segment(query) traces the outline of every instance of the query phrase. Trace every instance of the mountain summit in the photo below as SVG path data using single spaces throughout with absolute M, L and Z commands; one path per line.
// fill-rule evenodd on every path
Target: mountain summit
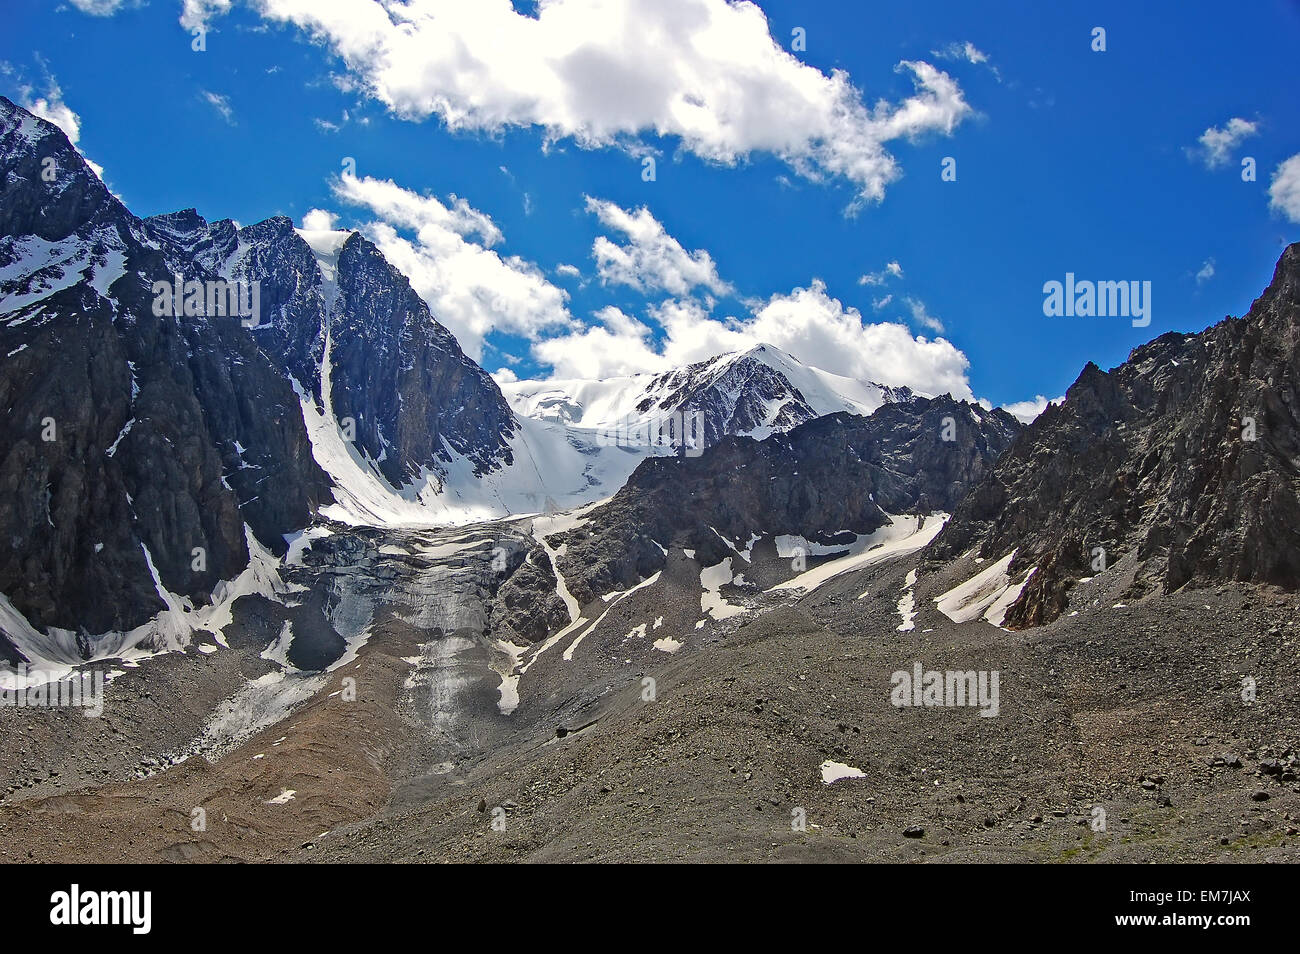
M 815 368 L 768 344 L 760 344 L 744 351 L 724 354 L 666 372 L 619 376 L 598 380 L 571 379 L 509 382 L 501 388 L 518 414 L 584 428 L 605 429 L 626 426 L 679 414 L 698 414 L 702 420 L 706 444 L 711 446 L 727 436 L 747 436 L 759 439 L 787 430 L 820 416 L 840 412 L 867 416 L 884 404 L 913 396 L 910 389 L 861 381 Z
M 1069 590 L 1079 581 L 1110 569 L 1132 575 L 1130 595 L 1218 581 L 1245 581 L 1300 588 L 1300 243 L 1284 250 L 1269 286 L 1242 318 L 1227 318 L 1199 334 L 1167 333 L 1134 350 L 1125 363 L 1107 373 L 1089 362 L 1061 405 L 1049 407 L 1017 439 L 990 474 L 973 488 L 929 550 L 931 557 L 948 560 L 974 547 L 983 558 L 1000 558 L 1015 550 L 1011 577 L 1037 567 L 1005 617 L 1009 626 L 1030 626 L 1052 621 L 1067 607 Z

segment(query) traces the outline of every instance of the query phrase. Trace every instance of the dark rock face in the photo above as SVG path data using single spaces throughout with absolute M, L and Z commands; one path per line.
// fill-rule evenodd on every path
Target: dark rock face
M 529 551 L 520 551 L 524 558 L 516 567 L 508 567 L 509 575 L 498 589 L 491 610 L 491 625 L 495 637 L 520 645 L 545 639 L 548 633 L 567 624 L 569 617 L 564 602 L 556 593 L 556 578 L 549 560 L 541 547 L 535 547 Z
M 144 225 L 117 202 L 57 129 L 0 99 L 1 261 L 10 266 L 0 323 L 0 398 L 8 412 L 0 423 L 1 533 L 7 544 L 0 559 L 0 589 L 35 626 L 102 631 L 132 629 L 163 608 L 144 553 L 146 547 L 163 586 L 203 603 L 219 580 L 235 576 L 248 562 L 243 526 L 246 520 L 267 545 L 284 547 L 279 535 L 304 524 L 325 487 L 311 460 L 300 416 L 279 413 L 293 393 L 235 321 L 188 321 L 153 314 L 152 282 L 170 279 L 168 258 Z M 241 514 L 241 501 L 256 496 L 256 477 L 232 468 L 235 440 L 278 460 L 277 493 Z
M 775 369 L 760 361 L 744 357 L 717 373 L 708 373 L 718 359 L 701 362 L 656 376 L 648 390 L 665 393 L 659 401 L 647 398 L 636 409 L 643 414 L 655 408 L 661 412 L 699 413 L 703 421 L 705 446 L 712 446 L 728 435 L 742 434 L 768 424 L 776 431 L 785 431 L 818 416 L 802 394 Z M 767 409 L 778 406 L 774 415 Z
M 404 276 L 389 264 L 375 246 L 356 232 L 319 256 L 295 230 L 290 219 L 280 215 L 235 232 L 228 221 L 208 225 L 189 212 L 161 218 L 186 217 L 182 228 L 150 218 L 149 225 L 176 233 L 175 250 L 195 253 L 235 278 L 260 284 L 261 323 L 250 330 L 259 347 L 323 407 L 323 388 L 328 382 L 330 409 L 337 421 L 349 420 L 355 444 L 396 487 L 412 481 L 427 467 L 439 477 L 454 453 L 468 457 L 480 474 L 512 461 L 508 441 L 518 426 L 493 379 L 464 354 L 450 332 L 437 322 Z M 328 351 L 329 367 L 322 365 Z
M 337 259 L 340 307 L 331 327 L 332 403 L 337 418 L 353 417 L 357 427 L 357 443 L 371 455 L 390 482 L 401 485 L 417 477 L 424 466 L 437 470 L 439 461 L 451 461 L 450 451 L 471 459 L 478 474 L 512 461 L 508 440 L 517 428 L 512 412 L 493 379 L 463 353 L 454 336 L 431 316 L 425 303 L 373 245 L 355 232 L 344 244 Z
M 135 218 L 113 198 L 57 129 L 0 99 L 0 260 L 12 276 L 0 286 L 0 400 L 9 412 L 0 421 L 0 535 L 7 541 L 0 559 L 0 590 L 38 628 L 54 626 L 94 633 L 135 628 L 163 608 L 144 550 L 167 589 L 204 604 L 217 582 L 237 575 L 248 563 L 245 522 L 265 546 L 284 552 L 282 534 L 305 525 L 319 502 L 329 497 L 325 477 L 313 463 L 296 398 L 284 378 L 235 319 L 155 316 L 152 286 L 182 269 L 187 278 L 206 278 L 218 250 L 210 245 L 186 249 L 198 259 L 182 262 L 176 253 L 195 222 L 183 212 L 153 227 Z
M 986 476 L 1021 427 L 1006 411 L 990 411 L 945 397 L 888 403 L 867 418 L 841 413 L 819 418 L 762 441 L 729 436 L 697 458 L 650 458 L 638 467 L 624 488 L 583 526 L 552 538 L 553 544 L 568 543 L 560 568 L 579 603 L 634 584 L 665 566 L 664 546 L 694 549 L 701 564 L 715 564 L 733 552 L 717 534 L 744 541 L 754 534 L 867 534 L 888 523 L 888 515 L 953 509 L 970 487 Z
M 1103 548 L 1108 567 L 1130 552 L 1139 560 L 1134 595 L 1159 587 L 1168 593 L 1185 585 L 1230 580 L 1300 587 L 1300 288 L 1300 245 L 1291 245 L 1279 260 L 1272 283 L 1243 318 L 1228 318 L 1197 335 L 1168 333 L 1133 351 L 1126 363 L 1106 373 L 1090 363 L 1068 392 L 1065 404 L 1047 409 L 1017 440 L 992 473 L 977 485 L 930 548 L 928 556 L 947 560 L 975 546 L 983 557 L 1000 557 L 1019 546 L 1012 574 L 1037 564 L 1038 569 L 1006 616 L 1008 626 L 1045 624 L 1060 614 L 1076 579 L 1095 574 L 1096 548 Z
M 192 209 L 140 221 L 112 196 L 58 129 L 0 97 L 0 391 L 7 413 L 0 421 L 0 589 L 38 630 L 53 626 L 96 633 L 135 628 L 163 609 L 149 559 L 166 589 L 204 604 L 218 581 L 236 576 L 248 563 L 244 524 L 270 551 L 284 553 L 283 534 L 304 527 L 331 497 L 329 481 L 313 458 L 294 381 L 320 405 L 328 383 L 334 416 L 355 421 L 356 445 L 397 485 L 464 454 L 480 473 L 510 460 L 508 441 L 517 426 L 494 381 L 465 355 L 399 273 L 365 240 L 355 233 L 325 253 L 314 251 L 283 216 L 238 230 L 230 220 L 208 223 Z M 259 283 L 259 323 L 213 314 L 179 315 L 155 307 L 154 282 L 174 282 L 178 274 L 184 281 Z

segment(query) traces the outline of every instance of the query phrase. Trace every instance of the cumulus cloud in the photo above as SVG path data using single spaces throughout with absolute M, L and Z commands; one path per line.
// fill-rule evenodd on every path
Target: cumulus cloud
M 809 286 L 759 302 L 748 318 L 713 319 L 699 302 L 689 299 L 671 299 L 650 308 L 649 315 L 660 329 L 657 336 L 651 326 L 614 308 L 603 309 L 592 326 L 533 345 L 534 358 L 554 369 L 554 376 L 592 378 L 646 371 L 662 371 L 766 342 L 813 366 L 847 376 L 894 386 L 905 385 L 926 394 L 950 393 L 971 400 L 967 357 L 947 340 L 916 337 L 901 323 L 866 323 L 859 312 L 827 294 L 825 283 L 815 279 Z
M 1027 424 L 1031 422 L 1041 414 L 1049 404 L 1062 404 L 1066 398 L 1063 396 L 1050 400 L 1042 395 L 1037 395 L 1034 399 L 1010 403 L 1002 406 L 1004 410 L 1013 415 L 1023 423 Z
M 616 306 L 606 306 L 595 314 L 596 323 L 570 334 L 546 339 L 533 345 L 532 354 L 539 362 L 551 367 L 556 378 L 583 378 L 592 379 L 666 370 L 672 366 L 669 358 L 654 349 L 650 342 L 652 331 L 648 325 L 628 315 Z
M 340 183 L 345 197 L 370 207 L 382 219 L 395 226 L 418 232 L 427 229 L 450 231 L 464 238 L 478 237 L 479 244 L 493 246 L 503 241 L 504 235 L 488 215 L 472 208 L 466 200 L 454 194 L 448 195 L 449 205 L 432 196 L 421 195 L 406 189 L 389 180 L 344 176 Z
M 619 245 L 604 236 L 598 236 L 591 247 L 598 273 L 603 283 L 626 285 L 645 292 L 664 291 L 677 296 L 684 296 L 700 286 L 716 294 L 728 294 L 732 288 L 719 277 L 716 266 L 708 252 L 701 250 L 688 252 L 644 206 L 632 213 L 608 201 L 586 197 L 586 207 L 608 229 L 622 233 L 626 238 L 625 244 Z
M 232 0 L 184 0 L 179 23 L 185 29 L 190 31 L 207 29 L 209 20 L 214 17 L 226 14 L 231 8 Z
M 342 201 L 369 209 L 376 219 L 360 228 L 426 301 L 435 317 L 455 335 L 464 351 L 477 361 L 481 358 L 486 336 L 495 329 L 534 340 L 544 331 L 569 329 L 576 326 L 567 308 L 567 293 L 549 282 L 539 268 L 517 256 L 504 256 L 488 246 L 502 241 L 502 234 L 490 218 L 454 195 L 447 201 L 409 191 L 390 181 L 344 175 L 333 184 L 334 194 Z M 334 223 L 312 211 L 313 221 Z
M 1202 265 L 1195 275 L 1196 284 L 1202 284 L 1212 278 L 1215 273 L 1215 262 L 1213 258 L 1208 258 Z
M 1296 154 L 1280 163 L 1273 175 L 1269 189 L 1270 201 L 1270 208 L 1294 223 L 1300 224 L 1300 154 Z
M 302 217 L 302 229 L 309 231 L 330 231 L 334 230 L 338 219 L 338 215 L 327 210 L 313 208 Z
M 579 277 L 581 274 L 580 270 L 574 265 L 566 263 L 562 263 L 555 268 L 556 274 L 564 277 L 573 278 Z
M 881 98 L 869 107 L 845 71 L 823 72 L 798 60 L 773 39 L 764 13 L 756 4 L 708 0 L 546 0 L 533 17 L 516 11 L 510 0 L 421 0 L 409 3 L 357 0 L 347 3 L 311 3 L 304 0 L 261 0 L 257 8 L 267 18 L 296 25 L 338 53 L 362 88 L 398 115 L 415 121 L 437 116 L 449 129 L 497 132 L 510 127 L 538 127 L 552 140 L 571 139 L 583 147 L 636 147 L 641 136 L 677 138 L 682 149 L 705 160 L 734 165 L 757 153 L 773 154 L 806 179 L 846 179 L 858 194 L 855 203 L 878 200 L 902 172 L 886 144 L 928 133 L 948 134 L 972 112 L 955 80 L 925 61 L 902 61 L 895 68 L 913 81 L 913 92 L 895 103 Z M 187 0 L 183 23 L 197 23 L 228 6 L 230 0 Z
M 1232 151 L 1245 139 L 1257 134 L 1259 124 L 1235 117 L 1221 127 L 1209 127 L 1198 139 L 1200 148 L 1198 152 L 1207 168 L 1213 169 L 1227 164 L 1232 158 Z

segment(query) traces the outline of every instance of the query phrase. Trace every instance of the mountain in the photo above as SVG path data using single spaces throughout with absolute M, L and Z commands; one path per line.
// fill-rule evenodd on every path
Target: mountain
M 1060 406 L 1051 406 L 1020 435 L 990 474 L 977 483 L 930 548 L 929 557 L 946 561 L 973 549 L 983 558 L 1002 559 L 1015 551 L 1007 572 L 1013 579 L 1036 567 L 1006 615 L 1007 626 L 1033 626 L 1053 620 L 1065 610 L 1073 586 L 1104 572 L 1131 574 L 1128 597 L 1222 581 L 1268 583 L 1295 590 L 1300 582 L 1300 245 L 1294 243 L 1281 254 L 1271 283 L 1242 318 L 1229 317 L 1199 334 L 1168 333 L 1134 350 L 1127 361 L 1107 373 L 1089 362 Z
M 641 457 L 612 448 L 607 460 L 574 445 L 563 430 L 517 421 L 491 378 L 465 355 L 404 278 L 360 234 L 298 232 L 284 216 L 241 228 L 229 220 L 209 223 L 192 210 L 140 220 L 113 196 L 57 127 L 0 98 L 0 397 L 9 411 L 0 422 L 0 531 L 9 543 L 0 559 L 0 654 L 67 663 L 142 646 L 162 649 L 185 645 L 198 619 L 248 586 L 270 596 L 268 570 L 287 549 L 287 540 L 321 517 L 356 523 L 442 523 L 544 508 L 548 495 L 589 497 L 603 478 L 620 482 Z
M 229 220 L 208 225 L 194 210 L 146 219 L 145 226 L 165 244 L 177 267 L 200 271 L 207 277 L 259 283 L 263 319 L 250 330 L 255 341 L 324 412 L 353 423 L 354 445 L 394 487 L 409 483 L 429 470 L 444 478 L 447 463 L 466 457 L 480 473 L 511 461 L 508 441 L 517 429 L 512 413 L 489 376 L 463 353 L 452 335 L 431 315 L 425 303 L 373 245 L 356 232 L 300 232 L 282 215 L 239 230 Z
M 700 414 L 706 446 L 715 444 L 725 436 L 763 437 L 790 429 L 809 420 L 837 412 L 868 415 L 887 402 L 909 398 L 912 391 L 852 379 L 808 366 L 771 345 L 761 344 L 743 352 L 728 353 L 672 371 L 589 380 L 516 381 L 503 384 L 501 389 L 516 412 L 522 416 L 589 429 L 635 428 L 640 424 L 681 414 Z
M 787 544 L 801 547 L 807 555 L 847 550 L 906 515 L 947 514 L 986 476 L 1022 427 L 1012 415 L 943 396 L 931 399 L 915 397 L 887 404 L 867 418 L 841 412 L 821 417 L 760 441 L 745 437 L 726 437 L 697 457 L 649 459 L 641 463 L 613 499 L 539 535 L 541 546 L 530 555 L 526 574 L 510 578 L 500 590 L 514 633 L 529 640 L 546 634 L 536 621 L 564 619 L 554 594 L 562 590 L 580 605 L 641 584 L 664 569 L 671 550 L 683 550 L 701 566 L 714 566 L 731 557 L 749 564 L 759 541 L 767 541 L 774 555 Z M 532 628 L 522 632 L 521 619 Z
M 0 399 L 8 411 L 0 422 L 0 534 L 8 541 L 0 560 L 0 584 L 5 612 L 20 612 L 35 628 L 63 628 L 63 642 L 89 653 L 85 632 L 130 631 L 167 607 L 163 591 L 203 604 L 220 581 L 232 579 L 249 565 L 251 538 L 273 551 L 284 552 L 283 534 L 304 526 L 329 494 L 327 480 L 313 461 L 295 394 L 278 368 L 235 319 L 183 319 L 155 314 L 153 283 L 171 281 L 181 258 L 111 194 L 58 129 L 0 98 L 0 368 Z M 212 249 L 196 249 L 196 271 Z

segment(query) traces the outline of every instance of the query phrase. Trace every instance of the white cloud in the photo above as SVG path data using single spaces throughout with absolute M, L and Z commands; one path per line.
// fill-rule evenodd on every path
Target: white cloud
M 903 278 L 903 269 L 898 261 L 890 261 L 884 268 L 877 272 L 863 274 L 857 282 L 861 285 L 881 285 L 891 278 Z
M 313 208 L 302 217 L 302 229 L 309 231 L 335 231 L 338 215 L 330 211 Z
M 893 294 L 888 294 L 880 298 L 874 299 L 872 303 L 873 310 L 880 311 L 889 306 L 893 300 Z
M 513 370 L 504 367 L 490 374 L 499 386 L 500 385 L 512 383 L 518 381 L 518 376 Z
M 1213 258 L 1208 258 L 1202 265 L 1195 277 L 1197 283 L 1202 284 L 1214 276 L 1215 272 L 1215 262 Z
M 209 20 L 214 17 L 226 14 L 231 8 L 232 0 L 183 0 L 182 12 L 179 22 L 183 28 L 190 31 L 207 29 Z
M 618 245 L 605 236 L 596 237 L 592 249 L 598 273 L 603 283 L 626 285 L 645 292 L 664 291 L 677 296 L 688 295 L 695 287 L 703 287 L 719 295 L 731 292 L 730 286 L 719 277 L 715 263 L 706 251 L 687 252 L 681 245 L 645 207 L 629 213 L 612 202 L 586 197 L 586 207 L 606 228 L 622 233 L 627 239 L 626 244 Z
M 80 141 L 80 117 L 62 100 L 62 92 L 57 83 L 51 81 L 45 97 L 33 97 L 31 87 L 24 87 L 21 92 L 21 105 L 31 113 L 57 126 L 74 146 Z
M 436 115 L 451 129 L 496 132 L 512 127 L 539 127 L 552 140 L 570 138 L 584 148 L 630 146 L 642 135 L 674 136 L 684 150 L 706 160 L 732 165 L 760 152 L 775 155 L 807 179 L 844 178 L 856 188 L 855 204 L 879 200 L 902 172 L 885 144 L 931 132 L 948 134 L 972 112 L 955 80 L 923 61 L 901 61 L 895 69 L 911 77 L 915 91 L 899 102 L 879 100 L 869 107 L 845 71 L 823 72 L 798 60 L 772 38 L 764 12 L 755 4 L 708 0 L 546 0 L 532 17 L 515 11 L 510 0 L 420 0 L 406 4 L 368 0 L 316 4 L 303 0 L 260 0 L 259 10 L 268 18 L 295 24 L 339 54 L 365 90 L 399 116 L 417 121 Z M 230 2 L 187 0 L 185 22 L 219 10 Z
M 1010 403 L 1002 406 L 1004 410 L 1013 415 L 1023 423 L 1027 424 L 1031 422 L 1045 410 L 1049 403 L 1058 404 L 1065 402 L 1065 397 L 1061 396 L 1051 400 L 1042 395 L 1038 395 L 1031 400 Z
M 447 230 L 465 238 L 477 235 L 481 244 L 490 247 L 503 241 L 503 234 L 489 216 L 472 208 L 467 201 L 453 194 L 449 195 L 450 207 L 433 196 L 422 196 L 403 188 L 390 180 L 344 176 L 342 182 L 348 197 L 373 209 L 375 213 L 390 224 L 417 232 L 426 229 Z
M 803 362 L 839 374 L 894 386 L 905 385 L 927 394 L 949 393 L 971 400 L 967 357 L 947 340 L 914 337 L 904 325 L 895 323 L 866 323 L 858 311 L 827 295 L 824 283 L 815 279 L 809 287 L 769 297 L 748 318 L 713 319 L 697 301 L 672 299 L 650 308 L 650 315 L 663 332 L 657 343 L 650 326 L 612 307 L 601 311 L 594 326 L 533 345 L 534 357 L 553 368 L 555 377 L 596 378 L 637 372 L 666 370 L 765 342 L 790 353 Z
M 917 298 L 909 296 L 904 299 L 910 310 L 913 320 L 924 327 L 940 334 L 944 332 L 944 325 L 940 319 L 928 313 L 925 303 Z
M 72 5 L 83 13 L 95 16 L 110 16 L 114 14 L 122 7 L 124 0 L 71 0 Z
M 672 366 L 670 360 L 653 349 L 649 343 L 651 328 L 614 306 L 606 306 L 596 313 L 597 323 L 570 334 L 537 342 L 532 349 L 534 357 L 540 362 L 554 368 L 554 377 L 595 379 L 653 371 L 666 370 Z
M 1270 200 L 1270 208 L 1278 212 L 1292 222 L 1300 225 L 1300 153 L 1281 162 L 1273 174 L 1269 190 Z
M 428 304 L 435 318 L 453 332 L 464 351 L 477 361 L 481 358 L 486 336 L 494 329 L 535 339 L 545 330 L 565 330 L 576 326 L 567 308 L 567 292 L 551 284 L 536 266 L 516 256 L 503 256 L 487 246 L 504 238 L 489 216 L 470 207 L 464 200 L 451 195 L 450 204 L 406 190 L 391 181 L 345 175 L 334 184 L 334 193 L 341 201 L 369 208 L 379 219 L 361 228 Z M 469 240 L 477 234 L 484 244 Z M 314 210 L 307 215 L 315 217 L 320 210 Z
M 234 111 L 227 96 L 219 94 L 206 90 L 201 90 L 201 97 L 218 112 L 227 123 L 235 125 Z
M 1207 168 L 1216 168 L 1227 164 L 1231 159 L 1232 150 L 1245 139 L 1257 134 L 1259 124 L 1235 117 L 1222 127 L 1209 127 L 1199 138 L 1200 154 Z
M 581 274 L 580 270 L 574 265 L 566 263 L 562 263 L 556 267 L 555 271 L 557 275 L 570 278 L 579 277 Z
M 953 61 L 963 61 L 975 65 L 983 65 L 1001 82 L 1001 75 L 997 67 L 992 64 L 988 55 L 979 49 L 969 41 L 959 43 L 954 41 L 941 49 L 931 51 L 932 55 L 938 58 Z

